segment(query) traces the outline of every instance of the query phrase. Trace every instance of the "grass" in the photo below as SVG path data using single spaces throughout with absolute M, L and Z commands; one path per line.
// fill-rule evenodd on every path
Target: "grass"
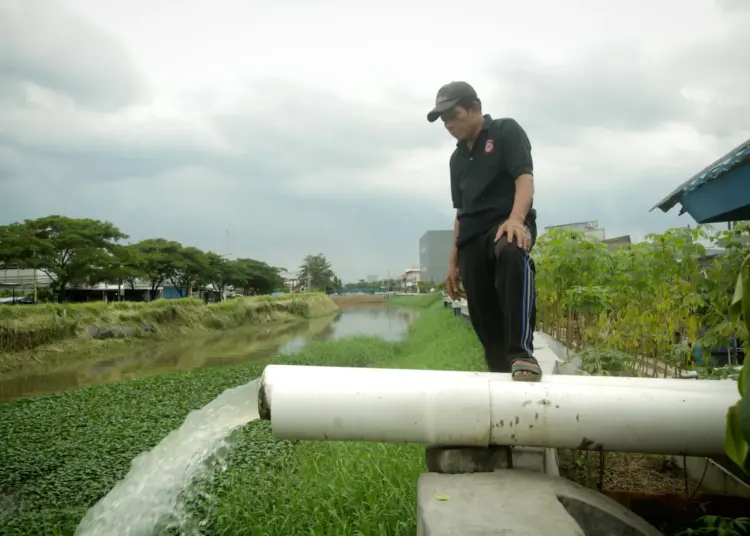
M 441 293 L 434 293 L 430 294 L 418 294 L 406 296 L 407 295 L 394 295 L 387 301 L 392 305 L 419 308 L 425 308 L 430 306 L 437 302 L 442 302 L 443 297 Z
M 169 431 L 179 426 L 189 411 L 200 408 L 228 387 L 240 385 L 259 375 L 266 362 L 255 362 L 239 366 L 167 375 L 78 390 L 54 396 L 26 399 L 0 406 L 4 445 L 0 452 L 0 533 L 5 535 L 72 534 L 86 510 L 128 472 L 132 458 L 157 444 Z M 268 423 L 255 422 L 243 428 L 238 446 L 229 454 L 227 471 L 216 473 L 198 487 L 207 494 L 194 495 L 190 505 L 195 521 L 205 519 L 204 535 L 414 535 L 415 529 L 416 482 L 423 468 L 423 450 L 420 446 L 347 443 L 295 443 L 273 440 Z M 359 338 L 314 343 L 282 362 L 300 364 L 405 368 L 479 370 L 484 366 L 481 351 L 468 325 L 453 318 L 435 299 L 431 306 L 421 305 L 423 310 L 403 342 L 391 343 L 379 339 Z
M 229 329 L 250 324 L 259 324 L 317 317 L 334 312 L 338 307 L 326 294 L 300 294 L 292 298 L 288 295 L 239 298 L 219 303 L 207 305 L 199 299 L 189 298 L 148 302 L 95 302 L 75 304 L 47 304 L 31 306 L 0 306 L 0 371 L 16 370 L 34 361 L 44 363 L 49 356 L 74 349 L 82 350 L 81 343 L 92 343 L 89 327 L 117 329 L 128 338 L 143 336 L 171 336 L 178 333 Z

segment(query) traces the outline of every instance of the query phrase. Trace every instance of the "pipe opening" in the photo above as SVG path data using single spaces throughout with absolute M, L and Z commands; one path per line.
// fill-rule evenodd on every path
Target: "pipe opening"
M 261 420 L 270 421 L 271 419 L 271 413 L 270 400 L 267 393 L 267 387 L 265 382 L 261 382 L 260 388 L 258 392 L 258 410 L 259 416 Z

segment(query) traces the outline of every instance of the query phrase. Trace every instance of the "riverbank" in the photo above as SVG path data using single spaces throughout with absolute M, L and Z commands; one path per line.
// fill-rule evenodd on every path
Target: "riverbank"
M 427 308 L 438 302 L 442 302 L 443 297 L 441 293 L 432 293 L 430 294 L 398 295 L 393 295 L 388 301 L 389 305 L 396 306 L 415 308 Z
M 157 444 L 169 431 L 178 427 L 190 411 L 204 406 L 224 390 L 258 377 L 269 360 L 238 366 L 167 375 L 73 391 L 55 396 L 27 399 L 0 406 L 0 422 L 8 423 L 7 443 L 0 453 L 0 533 L 11 535 L 71 534 L 87 510 L 129 471 L 133 457 Z M 424 470 L 424 452 L 421 446 L 348 443 L 294 443 L 274 441 L 267 422 L 255 422 L 244 427 L 226 461 L 228 470 L 202 483 L 190 496 L 191 520 L 206 519 L 203 534 L 326 535 L 414 535 L 417 475 Z M 373 338 L 354 338 L 310 344 L 299 353 L 272 362 L 319 365 L 482 370 L 482 353 L 469 326 L 456 320 L 437 302 L 423 308 L 404 341 L 395 343 Z
M 389 297 L 387 294 L 343 294 L 341 295 L 331 295 L 331 297 L 336 304 L 341 308 L 361 305 L 376 304 L 382 304 L 387 302 Z
M 338 306 L 325 294 L 295 294 L 295 295 L 244 297 L 220 303 L 206 305 L 201 300 L 190 298 L 149 302 L 125 302 L 69 304 L 49 304 L 34 306 L 0 307 L 0 372 L 7 373 L 57 364 L 75 359 L 79 360 L 106 353 L 129 351 L 131 346 L 141 345 L 146 341 L 235 328 L 245 326 L 288 323 L 330 315 L 338 310 Z
M 94 342 L 84 346 L 72 344 L 70 351 L 52 355 L 41 365 L 30 365 L 17 372 L 0 374 L 0 404 L 21 398 L 59 393 L 73 389 L 178 372 L 214 367 L 238 365 L 250 360 L 267 358 L 289 345 L 294 346 L 309 340 L 328 338 L 339 315 L 327 316 L 290 322 L 248 326 L 227 330 L 192 333 L 177 337 L 159 338 L 115 339 Z

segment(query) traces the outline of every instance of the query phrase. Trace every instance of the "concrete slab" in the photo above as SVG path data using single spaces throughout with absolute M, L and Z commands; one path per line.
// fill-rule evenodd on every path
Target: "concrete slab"
M 534 337 L 534 355 L 539 363 L 544 375 L 551 375 L 556 373 L 557 365 L 560 360 L 550 345 L 549 337 L 542 333 L 535 332 Z
M 662 536 L 660 532 L 621 505 L 596 492 L 569 481 L 535 472 L 514 469 L 483 473 L 456 475 L 429 473 L 421 475 L 418 487 L 418 536 L 600 536 Z

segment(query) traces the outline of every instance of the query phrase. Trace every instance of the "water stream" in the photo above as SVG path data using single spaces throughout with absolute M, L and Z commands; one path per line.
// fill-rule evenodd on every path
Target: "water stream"
M 179 428 L 171 432 L 152 450 L 141 454 L 133 460 L 131 470 L 108 494 L 89 510 L 75 532 L 75 536 L 151 536 L 159 527 L 179 527 L 188 518 L 183 511 L 184 502 L 180 500 L 181 492 L 211 469 L 211 462 L 218 458 L 219 463 L 231 446 L 228 439 L 233 431 L 258 418 L 257 401 L 259 381 L 253 380 L 247 384 L 227 390 L 201 409 L 191 412 Z

